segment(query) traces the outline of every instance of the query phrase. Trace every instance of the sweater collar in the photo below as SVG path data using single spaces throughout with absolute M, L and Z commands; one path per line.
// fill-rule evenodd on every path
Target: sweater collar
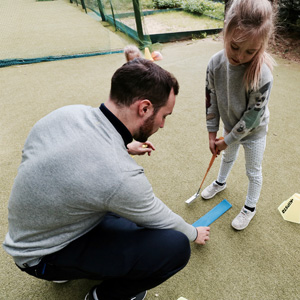
M 106 107 L 104 103 L 102 103 L 99 108 L 106 117 L 112 124 L 122 137 L 126 147 L 127 147 L 127 144 L 131 143 L 133 139 L 132 135 L 131 134 L 127 128 L 111 111 Z

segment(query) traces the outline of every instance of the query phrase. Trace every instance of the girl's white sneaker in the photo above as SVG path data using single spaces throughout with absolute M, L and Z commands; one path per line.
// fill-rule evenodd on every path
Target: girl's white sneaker
M 242 230 L 246 228 L 254 216 L 256 212 L 256 209 L 252 212 L 244 207 L 243 207 L 241 211 L 232 222 L 232 227 L 237 230 Z
M 215 180 L 213 183 L 212 183 L 203 190 L 201 194 L 202 198 L 207 200 L 213 198 L 216 194 L 220 192 L 226 188 L 226 183 L 222 185 L 217 184 Z

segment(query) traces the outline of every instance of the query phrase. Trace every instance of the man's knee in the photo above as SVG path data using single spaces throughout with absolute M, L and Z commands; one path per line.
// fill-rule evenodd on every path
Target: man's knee
M 178 263 L 178 267 L 180 264 L 182 267 L 186 265 L 190 258 L 191 252 L 190 243 L 186 235 L 178 231 L 172 230 L 166 230 L 165 233 L 166 238 L 165 239 L 162 246 L 165 249 L 164 254 L 171 260 Z

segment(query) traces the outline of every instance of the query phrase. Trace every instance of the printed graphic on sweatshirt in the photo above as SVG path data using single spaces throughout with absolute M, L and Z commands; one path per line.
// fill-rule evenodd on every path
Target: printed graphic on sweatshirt
M 233 130 L 237 132 L 236 133 L 240 134 L 244 134 L 255 129 L 260 123 L 263 118 L 269 96 L 271 84 L 271 82 L 268 82 L 256 92 L 250 94 L 249 104 L 250 103 L 254 103 L 254 106 L 248 108 L 248 109 L 244 114 L 237 126 L 235 126 Z

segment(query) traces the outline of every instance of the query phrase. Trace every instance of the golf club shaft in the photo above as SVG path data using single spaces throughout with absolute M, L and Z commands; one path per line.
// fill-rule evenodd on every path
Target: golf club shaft
M 187 200 L 185 202 L 188 204 L 190 204 L 199 196 L 200 192 L 201 189 L 207 175 L 214 161 L 218 154 L 218 150 L 219 151 L 217 147 L 216 146 L 216 151 L 213 155 L 211 159 L 208 167 L 204 177 L 196 194 L 195 194 Z M 217 140 L 221 140 L 225 138 L 221 137 Z
M 198 191 L 197 194 L 199 194 L 201 188 L 208 173 L 214 161 L 217 156 L 219 151 L 218 148 L 219 147 L 216 147 L 215 151 L 215 155 L 214 153 L 211 159 L 208 167 L 204 177 L 201 183 Z M 225 138 L 221 137 L 217 140 L 222 140 Z

